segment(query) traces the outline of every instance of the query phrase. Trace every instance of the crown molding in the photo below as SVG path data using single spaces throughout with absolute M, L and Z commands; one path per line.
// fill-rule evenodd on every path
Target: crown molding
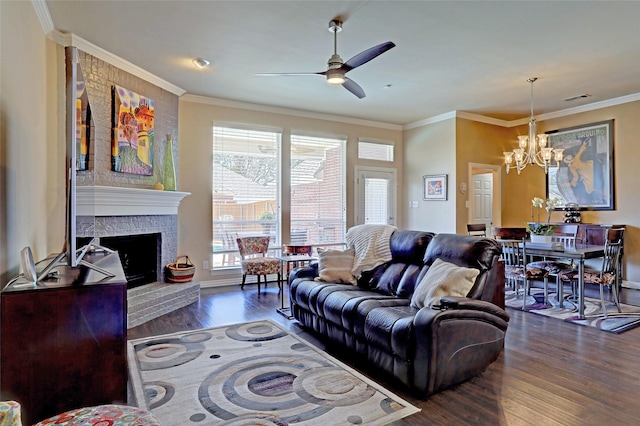
M 72 33 L 66 33 L 58 30 L 54 30 L 47 35 L 50 39 L 63 46 L 73 46 L 122 70 L 142 79 L 174 94 L 180 97 L 187 92 L 185 90 L 157 76 L 130 62 L 113 54 L 102 48 Z
M 478 122 L 509 128 L 528 124 L 529 117 L 519 119 L 510 121 L 503 120 L 463 111 L 453 111 L 403 125 L 403 130 L 407 130 L 455 118 L 461 118 Z M 577 114 L 619 105 L 636 101 L 640 101 L 640 93 L 636 93 L 580 106 L 548 113 L 536 115 L 535 117 L 538 122 Z
M 190 102 L 232 108 L 261 112 L 263 112 L 293 116 L 351 124 L 400 131 L 404 128 L 402 125 L 355 118 L 302 110 L 259 104 L 202 96 L 189 94 L 180 97 L 180 101 Z
M 45 0 L 31 0 L 33 6 L 40 23 L 43 31 L 46 36 L 55 30 L 55 28 L 51 17 Z
M 566 109 L 537 116 L 538 121 L 542 121 L 576 114 L 580 113 L 587 112 L 623 104 L 638 101 L 640 101 L 640 93 L 632 94 L 606 100 Z M 525 122 L 528 122 L 528 118 Z
M 404 125 L 402 130 L 407 130 L 427 125 L 448 120 L 456 117 L 457 111 L 453 111 L 441 114 L 433 117 L 427 118 L 410 123 Z

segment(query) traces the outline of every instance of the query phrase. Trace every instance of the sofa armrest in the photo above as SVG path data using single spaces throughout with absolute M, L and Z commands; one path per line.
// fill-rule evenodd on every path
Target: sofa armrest
M 499 317 L 508 322 L 510 318 L 506 311 L 492 303 L 484 301 L 464 297 L 450 296 L 445 296 L 440 299 L 440 305 L 443 310 L 458 309 L 465 309 L 482 311 L 490 313 Z
M 318 276 L 318 266 L 317 262 L 313 262 L 309 266 L 294 268 L 289 275 L 288 283 L 290 284 L 294 279 L 303 278 L 308 278 L 312 279 Z
M 439 310 L 428 307 L 420 309 L 414 318 L 416 335 L 414 360 L 424 360 L 414 365 L 413 387 L 426 396 L 464 381 L 480 373 L 498 357 L 504 348 L 504 339 L 508 325 L 509 316 L 500 308 L 489 302 L 466 298 L 447 298 L 443 301 L 447 308 Z

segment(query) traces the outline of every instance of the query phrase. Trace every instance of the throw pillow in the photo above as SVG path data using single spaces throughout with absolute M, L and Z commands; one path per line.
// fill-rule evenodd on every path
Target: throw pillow
M 438 305 L 441 297 L 446 296 L 466 296 L 471 289 L 480 271 L 474 268 L 461 267 L 440 259 L 436 259 L 426 273 L 418 285 L 417 285 L 411 300 L 411 306 L 419 309 L 426 306 L 431 306 Z
M 338 250 L 324 250 L 318 249 L 318 266 L 319 276 L 315 279 L 318 281 L 353 284 L 356 285 L 356 278 L 353 276 L 352 271 L 355 255 L 355 251 L 352 247 L 344 251 Z

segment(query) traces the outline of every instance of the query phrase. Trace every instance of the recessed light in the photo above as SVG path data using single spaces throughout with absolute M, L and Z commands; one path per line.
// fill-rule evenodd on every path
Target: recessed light
M 383 86 L 383 89 L 388 89 L 392 88 L 392 84 L 385 84 L 387 85 Z
M 192 61 L 195 66 L 201 69 L 205 68 L 210 65 L 210 62 L 208 60 L 201 58 L 197 58 Z
M 590 97 L 593 95 L 589 94 L 582 94 L 580 95 L 579 95 L 571 97 L 564 99 L 564 101 L 568 101 L 568 102 L 584 98 Z

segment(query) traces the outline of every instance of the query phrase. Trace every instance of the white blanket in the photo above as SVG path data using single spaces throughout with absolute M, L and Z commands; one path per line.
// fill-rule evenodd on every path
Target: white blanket
M 346 242 L 349 247 L 353 247 L 355 251 L 354 265 L 352 271 L 354 276 L 359 278 L 362 272 L 370 270 L 381 264 L 391 260 L 390 240 L 391 234 L 398 228 L 388 225 L 380 225 L 367 224 L 355 226 L 349 229 L 346 234 Z

